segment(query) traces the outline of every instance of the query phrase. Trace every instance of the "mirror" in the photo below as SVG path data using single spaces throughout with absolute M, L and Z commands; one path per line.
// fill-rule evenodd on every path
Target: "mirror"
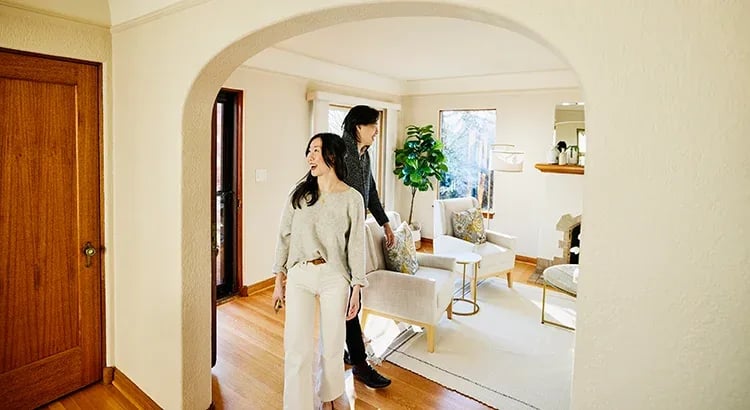
M 563 103 L 556 105 L 554 119 L 554 140 L 555 144 L 561 141 L 565 141 L 567 148 L 573 145 L 577 146 L 580 154 L 586 153 L 586 132 L 585 123 L 584 104 L 580 102 L 571 102 L 569 103 Z

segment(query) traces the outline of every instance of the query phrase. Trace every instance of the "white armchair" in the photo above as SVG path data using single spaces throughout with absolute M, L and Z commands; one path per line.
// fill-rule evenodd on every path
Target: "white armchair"
M 478 245 L 453 236 L 452 213 L 479 207 L 477 199 L 472 197 L 441 200 L 435 200 L 434 205 L 434 221 L 433 246 L 435 255 L 444 255 L 462 252 L 473 252 L 479 254 L 482 258 L 476 281 L 472 281 L 472 298 L 476 298 L 476 282 L 490 277 L 506 275 L 508 287 L 512 287 L 511 273 L 515 264 L 515 241 L 516 237 L 493 231 L 487 230 L 487 242 Z M 473 269 L 467 275 L 477 274 Z
M 362 310 L 361 323 L 364 330 L 368 316 L 372 314 L 423 327 L 426 331 L 428 352 L 434 352 L 435 344 L 435 327 L 442 317 L 444 311 L 449 319 L 452 319 L 452 296 L 456 277 L 455 270 L 455 258 L 437 256 L 417 253 L 419 268 L 414 275 L 387 270 L 382 245 L 384 238 L 383 229 L 370 217 L 366 222 L 367 272 L 368 286 L 362 290 Z M 396 229 L 401 223 L 400 216 L 394 212 L 387 212 L 392 227 Z

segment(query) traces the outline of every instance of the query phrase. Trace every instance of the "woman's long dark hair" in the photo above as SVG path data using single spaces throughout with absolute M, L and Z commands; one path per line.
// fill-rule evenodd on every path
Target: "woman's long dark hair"
M 305 153 L 305 157 L 309 154 L 311 144 L 314 140 L 320 138 L 322 145 L 321 154 L 326 165 L 334 170 L 338 178 L 343 181 L 347 175 L 347 169 L 344 160 L 346 153 L 346 148 L 345 144 L 339 135 L 331 133 L 320 133 L 313 136 L 309 141 Z M 294 208 L 301 208 L 301 201 L 304 199 L 309 207 L 316 203 L 320 196 L 320 192 L 316 177 L 312 175 L 310 170 L 297 184 L 291 195 L 291 201 Z
M 360 139 L 357 131 L 357 126 L 375 124 L 380 118 L 380 112 L 374 108 L 364 105 L 358 105 L 350 109 L 343 121 L 342 126 L 342 131 L 347 134 L 350 134 L 358 143 Z

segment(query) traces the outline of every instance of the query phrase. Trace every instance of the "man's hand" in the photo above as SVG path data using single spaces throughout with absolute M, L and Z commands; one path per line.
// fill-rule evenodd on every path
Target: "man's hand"
M 356 317 L 359 311 L 360 303 L 360 285 L 355 285 L 352 290 L 348 307 L 346 314 L 346 320 L 348 321 Z
M 383 226 L 384 229 L 386 246 L 390 248 L 390 247 L 394 245 L 395 241 L 395 237 L 389 223 L 385 223 Z

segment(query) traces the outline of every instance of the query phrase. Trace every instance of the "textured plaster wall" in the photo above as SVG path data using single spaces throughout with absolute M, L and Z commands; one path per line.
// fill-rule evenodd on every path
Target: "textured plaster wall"
M 113 35 L 116 136 L 115 176 L 118 244 L 115 267 L 129 285 L 117 288 L 118 307 L 139 320 L 136 328 L 117 336 L 117 361 L 127 367 L 133 380 L 165 408 L 205 409 L 210 404 L 209 334 L 210 258 L 209 108 L 218 89 L 241 62 L 266 46 L 302 32 L 343 21 L 394 15 L 444 15 L 503 25 L 547 42 L 573 65 L 583 86 L 590 143 L 584 194 L 586 252 L 582 260 L 572 407 L 578 409 L 740 408 L 750 400 L 746 384 L 750 354 L 738 341 L 750 332 L 750 317 L 740 315 L 750 284 L 746 279 L 750 222 L 746 216 L 750 196 L 746 153 L 749 149 L 750 121 L 746 115 L 750 93 L 750 26 L 744 24 L 750 6 L 741 2 L 654 2 L 643 0 L 609 4 L 605 12 L 595 0 L 579 0 L 571 3 L 479 0 L 470 3 L 476 10 L 465 9 L 451 1 L 409 3 L 377 1 L 312 0 L 303 3 L 229 0 L 209 2 Z M 623 258 L 624 249 L 638 240 L 645 251 L 637 258 Z M 347 4 L 364 5 L 307 16 L 309 12 Z M 145 285 L 166 290 L 159 297 Z M 144 163 L 157 164 L 147 172 L 142 170 Z M 707 134 L 713 138 L 710 148 L 704 143 Z M 722 280 L 716 281 L 713 272 L 721 272 Z
M 105 285 L 106 361 L 108 366 L 114 365 L 114 305 L 113 301 L 114 291 L 114 235 L 113 218 L 114 202 L 113 198 L 112 133 L 111 39 L 108 29 L 94 25 L 76 22 L 0 5 L 0 47 L 49 55 L 102 63 L 103 101 L 103 125 L 104 218 L 105 246 L 104 261 Z

